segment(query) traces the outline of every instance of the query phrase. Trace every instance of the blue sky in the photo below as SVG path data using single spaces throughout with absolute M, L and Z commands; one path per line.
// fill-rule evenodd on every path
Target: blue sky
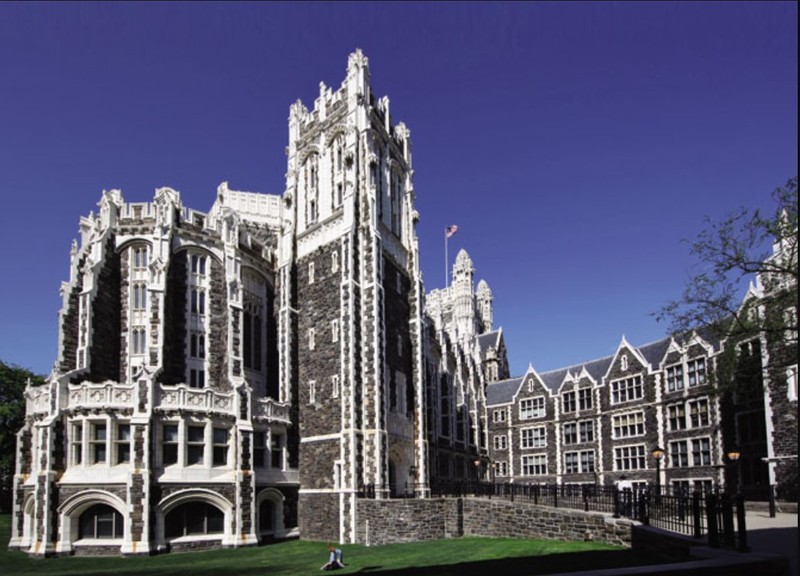
M 390 95 L 393 118 L 411 128 L 424 280 L 428 290 L 444 286 L 444 227 L 456 223 L 461 230 L 449 241 L 450 260 L 464 247 L 494 292 L 496 324 L 504 328 L 513 374 L 521 374 L 530 363 L 541 372 L 613 353 L 624 334 L 635 345 L 661 338 L 667 330 L 651 316 L 665 301 L 679 296 L 692 263 L 686 243 L 702 229 L 704 216 L 718 219 L 738 206 L 770 206 L 769 192 L 797 174 L 797 2 L 360 3 L 1 3 L 0 8 L 0 274 L 0 359 L 47 374 L 56 356 L 60 281 L 68 279 L 69 245 L 77 235 L 79 217 L 95 209 L 103 189 L 121 188 L 127 201 L 151 201 L 155 188 L 168 185 L 180 191 L 184 204 L 207 211 L 222 180 L 235 189 L 274 193 L 283 192 L 289 105 L 299 98 L 312 107 L 321 81 L 338 88 L 345 75 L 347 55 L 359 46 L 369 58 L 375 96 Z

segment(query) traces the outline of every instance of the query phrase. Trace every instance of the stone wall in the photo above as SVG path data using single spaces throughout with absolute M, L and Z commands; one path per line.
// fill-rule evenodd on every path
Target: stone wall
M 357 512 L 359 520 L 356 537 L 359 543 L 370 545 L 379 545 L 451 538 L 460 536 L 456 509 L 461 499 L 395 499 L 381 500 L 359 499 Z
M 469 498 L 464 500 L 464 534 L 468 536 L 513 537 L 572 541 L 588 539 L 623 546 L 630 546 L 632 521 L 624 519 L 615 519 L 601 513 L 559 509 L 502 500 Z
M 312 540 L 334 542 L 339 542 L 339 495 L 334 493 L 300 493 L 298 504 L 298 524 L 301 528 L 303 540 Z
M 121 330 L 120 317 L 120 258 L 115 249 L 115 235 L 109 235 L 105 248 L 105 260 L 96 279 L 96 292 L 92 302 L 92 308 L 91 367 L 91 373 L 89 379 L 94 382 L 99 382 L 116 379 L 120 374 L 120 334 Z
M 451 538 L 463 536 L 505 537 L 565 540 L 590 540 L 630 547 L 633 522 L 623 519 L 615 519 L 600 513 L 557 509 L 517 502 L 472 498 L 447 499 L 372 500 L 362 499 L 358 501 L 359 526 L 356 540 L 361 544 L 377 545 Z

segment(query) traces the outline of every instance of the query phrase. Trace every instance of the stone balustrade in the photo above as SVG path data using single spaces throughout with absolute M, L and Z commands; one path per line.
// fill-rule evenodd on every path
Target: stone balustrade
M 69 384 L 67 388 L 66 405 L 67 409 L 101 407 L 134 408 L 134 386 L 107 381 L 102 383 L 83 382 L 78 384 Z
M 234 393 L 223 393 L 208 389 L 197 389 L 182 385 L 170 386 L 159 385 L 158 389 L 159 395 L 156 406 L 163 409 L 198 411 L 226 414 L 232 414 L 235 409 L 235 402 Z
M 289 405 L 278 402 L 271 398 L 254 399 L 254 419 L 264 419 L 270 421 L 281 422 L 288 425 L 291 423 L 290 418 Z

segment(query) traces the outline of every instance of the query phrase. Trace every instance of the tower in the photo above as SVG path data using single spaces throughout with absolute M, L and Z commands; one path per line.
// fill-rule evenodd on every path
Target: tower
M 346 78 L 337 91 L 320 84 L 320 93 L 311 111 L 298 101 L 290 107 L 288 165 L 284 203 L 285 225 L 279 248 L 281 397 L 294 403 L 299 427 L 299 524 L 304 538 L 347 542 L 356 540 L 356 497 L 368 485 L 380 496 L 388 496 L 415 471 L 425 474 L 424 397 L 421 390 L 421 290 L 412 173 L 410 131 L 403 124 L 391 125 L 389 98 L 373 98 L 367 59 L 359 50 L 349 56 Z

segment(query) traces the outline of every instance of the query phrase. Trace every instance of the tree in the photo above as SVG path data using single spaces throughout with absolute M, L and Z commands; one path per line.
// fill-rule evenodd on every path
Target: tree
M 24 422 L 26 405 L 24 395 L 25 388 L 29 380 L 34 384 L 44 384 L 44 378 L 18 366 L 6 364 L 0 360 L 0 511 L 7 512 L 11 509 L 13 482 L 15 471 L 16 447 L 16 434 L 22 427 Z
M 711 330 L 715 336 L 728 342 L 741 342 L 756 337 L 775 351 L 770 356 L 770 369 L 784 369 L 792 362 L 796 363 L 797 332 L 798 230 L 798 182 L 796 176 L 772 194 L 776 205 L 773 212 L 765 216 L 758 210 L 738 209 L 720 222 L 713 222 L 706 216 L 706 227 L 691 244 L 691 253 L 698 263 L 696 270 L 689 278 L 680 299 L 669 302 L 656 313 L 656 319 L 669 321 L 671 332 L 680 334 L 696 330 Z M 750 289 L 743 298 L 742 293 L 746 282 L 750 282 Z M 743 379 L 727 377 L 728 383 Z

